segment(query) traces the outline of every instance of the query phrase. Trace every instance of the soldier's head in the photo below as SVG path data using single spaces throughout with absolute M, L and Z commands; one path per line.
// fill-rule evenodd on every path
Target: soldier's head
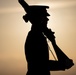
M 28 10 L 27 14 L 24 15 L 23 18 L 25 21 L 26 22 L 30 21 L 32 24 L 39 24 L 37 23 L 41 24 L 39 23 L 44 23 L 48 21 L 47 15 L 48 16 L 50 16 L 47 12 L 46 8 L 50 8 L 47 6 L 38 6 L 34 5 L 36 6 L 29 6 L 29 12 Z
M 33 25 L 37 24 L 35 25 L 40 24 L 38 25 L 43 24 L 45 24 L 46 25 L 48 20 L 50 20 L 46 17 L 49 16 L 50 16 L 47 12 L 47 10 L 45 9 L 50 8 L 48 6 L 36 5 L 29 6 L 26 2 L 24 4 L 23 1 L 22 1 L 20 2 L 23 7 L 26 13 L 23 17 L 23 18 L 25 21 L 26 22 L 30 21 L 32 24 Z M 21 2 L 22 2 L 23 3 L 21 3 Z

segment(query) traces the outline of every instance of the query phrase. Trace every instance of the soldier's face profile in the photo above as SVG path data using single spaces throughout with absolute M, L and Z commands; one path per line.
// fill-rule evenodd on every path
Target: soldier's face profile
M 38 24 L 42 25 L 47 26 L 47 24 L 49 20 L 47 16 L 38 16 L 36 17 L 32 17 L 30 18 L 30 22 L 33 24 Z
M 41 19 L 41 24 L 45 25 L 46 27 L 49 20 L 47 16 L 43 16 Z

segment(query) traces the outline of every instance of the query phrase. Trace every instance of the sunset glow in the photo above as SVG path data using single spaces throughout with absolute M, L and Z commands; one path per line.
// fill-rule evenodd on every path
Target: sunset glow
M 28 21 L 28 23 L 25 23 L 22 17 L 26 12 L 24 12 L 23 8 L 20 6 L 17 0 L 0 0 L 0 75 L 25 75 L 27 71 L 27 64 L 24 53 L 24 42 L 25 44 L 27 34 L 31 27 L 31 25 Z M 62 50 L 63 52 L 67 54 L 69 58 L 73 59 L 74 63 L 76 64 L 76 5 L 76 0 L 35 0 L 37 1 L 33 0 L 26 0 L 27 3 L 33 5 L 48 5 L 49 7 L 48 11 L 51 16 L 49 17 L 47 18 L 49 18 L 48 27 L 52 29 L 55 33 L 56 39 L 56 41 L 58 45 Z M 76 75 L 76 66 L 75 64 L 75 66 L 74 66 L 70 69 L 69 70 L 56 72 L 56 71 L 51 72 L 51 75 Z M 54 52 L 53 48 L 51 46 L 51 42 L 49 43 L 52 50 Z M 50 59 L 54 59 L 53 58 L 51 54 L 50 52 Z

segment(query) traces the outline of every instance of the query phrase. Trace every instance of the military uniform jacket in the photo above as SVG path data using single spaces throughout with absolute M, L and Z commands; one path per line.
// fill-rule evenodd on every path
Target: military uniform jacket
M 26 39 L 25 46 L 25 52 L 27 63 L 28 69 L 28 73 L 31 73 L 27 75 L 34 75 L 34 71 L 35 73 L 35 75 L 43 74 L 50 75 L 48 69 L 48 68 L 49 54 L 47 40 L 46 42 L 46 38 L 42 32 L 35 30 L 37 29 L 32 29 L 28 34 Z

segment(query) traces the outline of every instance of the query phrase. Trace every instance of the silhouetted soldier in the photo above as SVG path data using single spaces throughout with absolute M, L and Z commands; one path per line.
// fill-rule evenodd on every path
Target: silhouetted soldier
M 26 22 L 30 21 L 30 22 L 32 25 L 31 29 L 28 34 L 25 44 L 25 52 L 27 63 L 28 68 L 27 75 L 50 75 L 50 71 L 53 70 L 65 70 L 67 67 L 67 69 L 71 67 L 73 65 L 72 60 L 67 57 L 60 49 L 57 45 L 55 39 L 54 32 L 50 31 L 52 30 L 47 28 L 47 23 L 49 19 L 48 20 L 47 16 L 51 16 L 47 13 L 47 10 L 46 9 L 50 7 L 46 6 L 35 6 L 37 5 L 33 6 L 29 6 L 24 0 L 19 0 L 19 2 L 23 7 L 27 14 L 23 16 L 23 18 L 25 21 Z M 49 54 L 47 41 L 46 39 L 48 38 L 50 40 L 55 50 L 56 54 L 58 58 L 58 61 L 55 61 L 49 60 Z M 67 63 L 70 62 L 69 65 L 66 65 L 66 63 Z M 69 62 L 66 62 L 67 61 Z

